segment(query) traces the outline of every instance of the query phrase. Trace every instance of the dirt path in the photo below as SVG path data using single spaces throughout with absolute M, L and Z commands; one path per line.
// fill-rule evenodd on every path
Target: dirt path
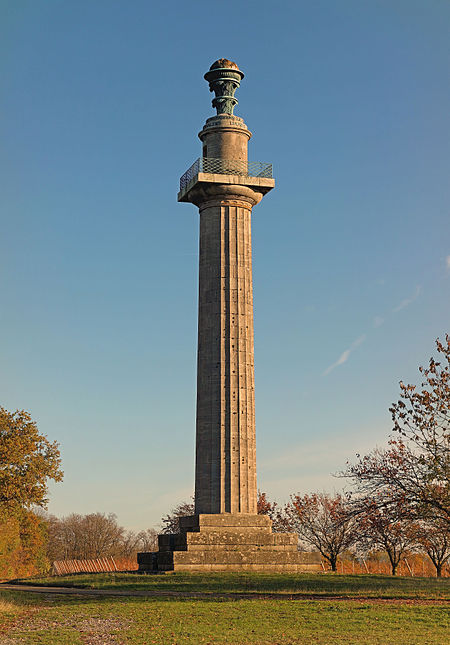
M 425 605 L 450 604 L 450 600 L 446 599 L 394 598 L 371 596 L 328 596 L 317 594 L 289 593 L 270 593 L 252 592 L 244 593 L 222 592 L 217 593 L 213 592 L 178 591 L 162 590 L 148 590 L 96 589 L 77 587 L 35 586 L 31 585 L 9 584 L 2 583 L 0 589 L 6 590 L 58 595 L 73 595 L 107 597 L 162 597 L 207 599 L 250 600 L 265 600 L 269 599 L 284 600 L 302 600 L 307 601 L 314 600 L 344 602 L 367 602 L 383 604 Z

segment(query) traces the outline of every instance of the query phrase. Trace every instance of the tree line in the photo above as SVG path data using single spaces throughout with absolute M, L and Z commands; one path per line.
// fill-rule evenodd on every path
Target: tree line
M 86 515 L 74 514 L 61 518 L 49 515 L 44 516 L 48 536 L 47 545 L 47 557 L 50 562 L 61 560 L 83 559 L 84 560 L 110 556 L 131 558 L 141 551 L 153 551 L 157 549 L 157 532 L 153 527 L 139 532 L 128 530 L 118 524 L 116 515 L 112 513 L 108 514 L 98 512 Z
M 360 457 L 337 476 L 350 481 L 351 488 L 347 493 L 331 495 L 320 493 L 291 495 L 289 502 L 281 508 L 267 500 L 267 495 L 259 494 L 259 511 L 271 516 L 276 530 L 297 532 L 304 544 L 317 549 L 335 572 L 338 555 L 349 548 L 366 553 L 371 550 L 383 550 L 387 555 L 394 575 L 403 556 L 410 550 L 417 549 L 427 554 L 435 567 L 437 576 L 441 576 L 443 567 L 450 557 L 450 339 L 447 334 L 445 342 L 436 341 L 438 359 L 431 358 L 427 367 L 418 367 L 423 379 L 419 387 L 400 382 L 400 399 L 390 407 L 393 425 L 387 448 L 373 450 L 370 454 Z

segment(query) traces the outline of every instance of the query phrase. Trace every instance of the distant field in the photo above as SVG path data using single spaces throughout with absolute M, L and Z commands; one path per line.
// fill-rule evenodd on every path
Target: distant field
M 183 598 L 162 596 L 138 597 L 85 597 L 73 595 L 53 595 L 0 590 L 0 645 L 172 645 L 191 644 L 264 645 L 399 645 L 442 645 L 447 642 L 450 625 L 449 617 L 450 580 L 391 578 L 379 576 L 300 575 L 248 574 L 177 574 L 139 577 L 125 574 L 101 574 L 48 579 L 55 585 L 74 584 L 92 588 L 149 592 L 184 592 Z M 251 599 L 254 593 L 271 595 L 265 598 Z M 195 598 L 195 591 L 208 594 L 207 598 Z M 307 599 L 308 595 L 317 595 L 322 599 Z M 219 592 L 227 596 L 217 598 Z

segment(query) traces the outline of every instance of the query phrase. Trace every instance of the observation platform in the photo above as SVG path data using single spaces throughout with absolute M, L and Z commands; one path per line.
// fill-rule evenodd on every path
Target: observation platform
M 195 161 L 189 169 L 180 177 L 180 190 L 177 196 L 177 202 L 190 202 L 189 192 L 200 184 L 217 184 L 243 186 L 250 188 L 264 195 L 276 186 L 272 174 L 272 164 L 266 163 L 201 157 Z

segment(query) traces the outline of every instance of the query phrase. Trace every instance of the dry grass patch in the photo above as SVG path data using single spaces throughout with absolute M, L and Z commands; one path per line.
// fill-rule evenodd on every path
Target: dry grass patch
M 3 635 L 9 631 L 16 622 L 20 616 L 25 615 L 35 610 L 34 602 L 29 600 L 26 595 L 12 592 L 2 592 L 0 589 L 0 645 L 9 645 L 10 641 Z
M 12 602 L 4 600 L 5 599 L 0 598 L 0 614 L 4 614 L 6 613 L 8 614 L 13 613 L 18 610 L 18 608 L 16 604 Z

